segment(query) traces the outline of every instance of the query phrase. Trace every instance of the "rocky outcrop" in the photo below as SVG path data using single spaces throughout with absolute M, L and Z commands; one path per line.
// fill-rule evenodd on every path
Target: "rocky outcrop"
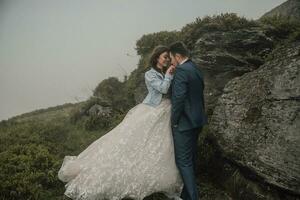
M 261 18 L 261 19 L 271 17 L 277 17 L 279 16 L 287 18 L 294 20 L 300 20 L 300 1 L 298 0 L 289 0 L 276 7 L 270 11 L 264 14 Z
M 205 82 L 205 97 L 208 115 L 211 115 L 215 106 L 217 99 L 223 92 L 223 88 L 229 81 L 235 77 L 241 76 L 245 73 L 250 72 L 256 69 L 264 63 L 264 59 L 267 54 L 270 53 L 273 48 L 273 43 L 271 39 L 266 36 L 261 28 L 257 27 L 252 27 L 252 28 L 223 32 L 225 31 L 220 31 L 210 32 L 202 35 L 198 40 L 192 53 L 192 58 L 201 68 L 204 74 Z
M 269 61 L 255 71 L 247 73 L 230 81 L 226 86 L 223 93 L 219 99 L 213 113 L 210 124 L 210 129 L 218 146 L 225 157 L 241 169 L 255 175 L 261 181 L 294 194 L 300 195 L 300 136 L 299 132 L 300 126 L 300 41 L 285 47 L 278 48 L 272 55 Z
M 90 109 L 89 107 L 88 114 L 91 115 L 96 115 L 106 117 L 111 115 L 112 113 L 112 109 L 109 107 L 105 107 L 98 104 L 94 104 Z

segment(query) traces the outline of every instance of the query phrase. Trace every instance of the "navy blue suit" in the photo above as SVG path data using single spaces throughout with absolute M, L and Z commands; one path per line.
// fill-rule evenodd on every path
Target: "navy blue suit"
M 197 190 L 195 172 L 196 168 L 197 148 L 197 143 L 199 135 L 202 129 L 203 125 L 207 123 L 207 117 L 205 113 L 204 98 L 203 89 L 204 91 L 204 84 L 202 72 L 192 60 L 189 59 L 182 64 L 177 66 L 175 72 L 172 84 L 172 94 L 171 98 L 172 106 L 171 120 L 174 143 L 175 157 L 176 164 L 181 174 L 184 183 L 184 187 L 181 194 L 181 198 L 185 200 L 198 200 L 199 196 Z

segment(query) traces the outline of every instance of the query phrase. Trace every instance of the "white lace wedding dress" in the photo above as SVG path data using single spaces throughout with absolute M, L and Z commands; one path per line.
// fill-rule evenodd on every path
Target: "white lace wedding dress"
M 162 192 L 170 197 L 174 196 L 179 198 L 183 183 L 175 162 L 173 141 L 170 124 L 171 103 L 169 99 L 164 98 L 159 106 L 154 107 L 141 103 L 132 108 L 127 114 L 121 123 L 109 132 L 95 141 L 77 156 L 66 156 L 58 173 L 59 179 L 67 183 L 65 186 L 66 190 L 64 194 L 72 199 L 89 200 L 99 200 L 103 199 L 116 200 L 124 198 L 131 198 L 141 200 L 145 197 L 155 192 Z

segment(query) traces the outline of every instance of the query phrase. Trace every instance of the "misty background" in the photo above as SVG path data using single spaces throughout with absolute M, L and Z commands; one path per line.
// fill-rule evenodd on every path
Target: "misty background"
M 119 1 L 91 0 L 87 1 L 73 0 L 43 0 L 0 0 L 0 121 L 22 113 L 63 104 L 84 101 L 92 94 L 92 90 L 104 79 L 113 76 L 123 79 L 124 75 L 129 75 L 132 70 L 136 68 L 138 60 L 135 50 L 135 43 L 142 35 L 153 32 L 179 30 L 186 24 L 194 21 L 196 17 L 200 17 L 228 12 L 233 12 L 250 19 L 256 19 L 269 10 L 284 2 L 285 0 L 198 0 L 188 0 L 184 1 L 174 0 L 159 1 L 155 0 L 126 0 Z

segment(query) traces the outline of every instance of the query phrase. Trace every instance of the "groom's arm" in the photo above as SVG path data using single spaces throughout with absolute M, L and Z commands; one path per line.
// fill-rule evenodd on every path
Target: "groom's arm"
M 176 67 L 176 72 L 174 76 L 173 82 L 172 99 L 172 115 L 171 122 L 172 120 L 172 125 L 178 125 L 180 117 L 184 109 L 184 102 L 186 98 L 188 87 L 187 88 L 188 82 L 188 77 L 187 72 L 183 69 L 179 67 L 177 69 Z

